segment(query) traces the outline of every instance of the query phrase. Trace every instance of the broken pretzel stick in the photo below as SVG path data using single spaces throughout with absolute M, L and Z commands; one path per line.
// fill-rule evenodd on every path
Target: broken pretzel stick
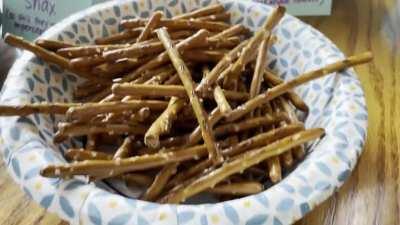
M 177 118 L 179 111 L 184 107 L 185 103 L 186 102 L 182 99 L 176 98 L 177 97 L 172 97 L 169 102 L 168 106 L 165 110 L 153 123 L 147 131 L 144 138 L 145 145 L 151 148 L 157 148 L 161 145 L 159 140 L 160 136 L 169 132 L 172 126 L 173 121 Z
M 142 32 L 137 39 L 136 42 L 141 42 L 147 40 L 151 33 L 159 24 L 161 19 L 164 15 L 163 12 L 159 11 L 156 11 L 149 19 Z
M 354 56 L 348 58 L 326 66 L 320 69 L 305 73 L 300 75 L 295 78 L 284 83 L 278 85 L 255 97 L 256 98 L 251 99 L 228 114 L 226 118 L 227 121 L 234 121 L 240 118 L 246 114 L 252 111 L 256 108 L 262 105 L 294 88 L 312 80 L 320 78 L 326 75 L 331 74 L 335 72 L 343 70 L 350 67 L 368 62 L 372 59 L 372 54 L 369 52 L 367 52 L 362 54 Z
M 219 109 L 222 114 L 226 114 L 233 110 L 232 109 L 223 92 L 223 91 L 219 85 L 218 85 L 214 88 L 213 95 L 214 93 L 214 98 L 217 104 Z

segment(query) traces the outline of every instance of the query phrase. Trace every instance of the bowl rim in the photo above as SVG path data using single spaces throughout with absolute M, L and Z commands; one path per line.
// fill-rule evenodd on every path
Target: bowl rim
M 227 204 L 237 204 L 237 202 L 244 202 L 255 198 L 255 196 L 265 196 L 270 195 L 278 189 L 280 189 L 294 176 L 293 174 L 300 170 L 305 169 L 300 165 L 280 182 L 268 189 L 258 194 L 228 201 L 210 204 L 189 205 L 162 204 L 145 202 L 141 200 L 132 200 L 143 205 L 154 205 L 158 207 L 162 207 L 168 205 L 172 207 L 177 207 L 176 211 L 181 211 L 190 210 L 197 211 L 205 207 L 211 210 L 210 208 L 220 208 Z M 138 0 L 124 0 L 120 1 L 116 1 L 108 2 L 97 5 L 76 13 L 68 17 L 47 30 L 40 38 L 48 37 L 60 32 L 74 22 L 100 10 L 102 10 L 130 2 L 136 1 Z M 307 212 L 326 199 L 339 187 L 343 184 L 344 180 L 342 181 L 332 181 L 332 187 L 328 189 L 318 192 L 307 200 L 308 206 Z M 24 52 L 22 57 L 16 61 L 9 74 L 17 74 L 22 73 L 22 68 L 18 67 L 26 62 L 30 55 Z M 288 15 L 285 16 L 293 19 L 305 26 L 317 35 L 320 35 L 323 40 L 330 46 L 336 47 L 331 41 L 316 29 L 304 23 L 295 17 Z M 364 131 L 365 135 L 361 140 L 361 143 L 356 144 L 352 143 L 352 149 L 356 152 L 361 152 L 364 144 L 367 128 L 367 122 L 366 120 L 361 123 L 360 128 Z M 259 6 L 263 8 L 270 8 L 269 6 L 261 5 L 261 3 L 245 1 L 246 0 L 239 0 L 236 2 L 240 2 L 246 5 L 251 5 L 248 7 Z M 348 168 L 349 171 L 353 170 L 359 156 L 359 154 L 354 154 L 349 156 L 349 160 L 353 163 Z M 354 85 L 358 88 L 362 89 L 353 70 L 348 70 L 347 72 L 354 80 Z M 293 222 L 298 219 L 299 219 L 305 214 L 296 212 L 291 212 L 292 217 L 291 220 Z M 89 184 L 84 184 L 81 186 L 90 186 L 92 192 L 99 191 L 103 191 L 101 188 L 93 186 Z M 358 98 L 366 109 L 364 94 Z M 63 218 L 66 216 L 56 210 L 59 215 Z M 4 90 L 7 86 L 5 81 Z M 109 192 L 109 195 L 116 195 Z M 126 198 L 123 195 L 118 197 Z M 10 165 L 7 169 L 11 170 Z M 306 179 L 312 177 L 304 177 Z

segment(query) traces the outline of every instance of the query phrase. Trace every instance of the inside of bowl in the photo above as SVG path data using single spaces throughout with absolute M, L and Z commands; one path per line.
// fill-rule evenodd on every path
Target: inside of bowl
M 147 17 L 154 11 L 161 10 L 169 17 L 184 11 L 188 11 L 216 1 L 182 1 L 176 5 L 162 1 L 149 1 L 140 3 L 135 1 L 124 1 L 116 3 L 108 4 L 72 17 L 50 29 L 42 38 L 49 38 L 76 44 L 93 44 L 96 37 L 103 37 L 121 30 L 119 23 L 123 18 Z M 325 39 L 322 35 L 293 17 L 286 16 L 274 31 L 278 38 L 277 43 L 268 51 L 268 67 L 286 80 L 290 79 L 300 74 L 320 67 L 344 57 L 337 48 Z M 29 102 L 72 102 L 72 91 L 82 80 L 72 74 L 53 65 L 49 65 L 26 51 L 14 66 L 7 80 L 1 96 L 1 101 L 5 104 L 19 104 Z M 79 147 L 83 143 L 77 138 L 58 145 L 53 144 L 52 138 L 56 130 L 57 123 L 62 120 L 61 116 L 34 115 L 25 117 L 1 119 L 2 129 L 7 130 L 3 135 L 8 145 L 18 145 L 15 149 L 28 143 L 36 142 L 51 151 L 48 155 L 50 163 L 61 163 L 66 162 L 62 155 L 69 147 Z M 344 97 L 336 94 L 344 92 L 342 87 L 348 82 L 357 82 L 351 72 L 344 72 L 339 76 L 330 76 L 310 82 L 294 90 L 305 100 L 311 110 L 305 122 L 306 127 L 325 127 L 328 135 L 333 135 L 337 108 L 347 106 L 334 104 Z M 221 0 L 227 11 L 232 13 L 231 23 L 241 23 L 254 31 L 261 25 L 271 11 L 269 7 L 247 3 L 242 1 Z M 320 157 L 326 153 L 326 149 L 318 148 L 313 144 L 314 152 L 308 155 L 305 162 L 313 157 Z M 138 195 L 127 192 L 117 184 L 118 192 L 133 196 Z M 5 153 L 6 159 L 16 152 L 11 149 Z M 352 96 L 363 95 L 357 88 L 355 93 L 346 93 Z M 196 199 L 190 203 L 204 202 L 204 196 L 202 200 Z M 214 200 L 206 198 L 208 202 Z

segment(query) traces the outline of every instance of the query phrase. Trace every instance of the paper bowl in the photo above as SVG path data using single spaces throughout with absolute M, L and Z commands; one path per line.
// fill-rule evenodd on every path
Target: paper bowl
M 63 152 L 70 146 L 80 146 L 76 140 L 58 145 L 53 144 L 52 140 L 57 124 L 63 117 L 44 115 L 33 115 L 25 117 L 0 117 L 2 153 L 9 172 L 15 181 L 32 199 L 72 224 L 136 224 L 140 225 L 153 224 L 179 225 L 188 224 L 204 225 L 209 224 L 269 224 L 273 225 L 290 224 L 299 219 L 329 196 L 342 185 L 353 169 L 362 150 L 366 134 L 367 114 L 363 91 L 353 69 L 349 70 L 310 82 L 295 90 L 306 102 L 310 108 L 310 113 L 305 122 L 306 127 L 322 127 L 326 129 L 326 135 L 319 141 L 310 145 L 305 159 L 279 183 L 261 193 L 235 200 L 212 204 L 186 205 L 157 204 L 128 198 L 114 193 L 106 186 L 89 184 L 82 178 L 78 177 L 72 180 L 51 179 L 42 177 L 38 173 L 40 169 L 50 164 L 64 163 Z M 213 3 L 209 0 L 199 0 L 193 1 L 173 0 L 165 1 L 155 0 L 139 1 L 114 1 L 96 6 L 67 18 L 47 31 L 42 37 L 61 40 L 73 43 L 92 43 L 95 37 L 105 36 L 118 30 L 118 23 L 121 19 L 131 17 L 146 17 L 156 10 L 163 10 L 169 16 Z M 315 69 L 343 58 L 341 51 L 321 33 L 288 14 L 275 30 L 279 40 L 269 51 L 268 65 L 286 80 L 290 79 L 303 72 Z M 46 101 L 53 102 L 71 102 L 73 88 L 80 80 L 70 73 L 48 64 L 25 51 L 10 71 L 1 93 L 1 104 L 17 104 Z M 232 13 L 232 23 L 241 23 L 253 30 L 260 26 L 271 11 L 271 7 L 247 1 L 221 0 L 227 10 Z

